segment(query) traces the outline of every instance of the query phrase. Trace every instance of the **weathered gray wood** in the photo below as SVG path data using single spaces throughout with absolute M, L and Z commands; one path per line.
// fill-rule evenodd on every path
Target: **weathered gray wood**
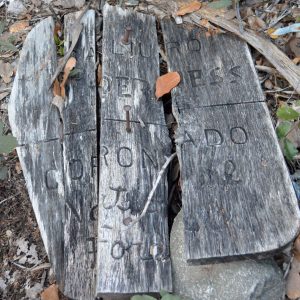
M 64 111 L 64 130 L 65 134 L 76 132 L 82 132 L 96 129 L 96 82 L 95 65 L 96 61 L 95 56 L 95 10 L 90 10 L 86 12 L 81 21 L 84 27 L 72 55 L 76 58 L 76 69 L 79 73 L 74 77 L 69 78 L 67 88 L 68 86 L 68 95 Z M 72 41 L 72 31 L 74 22 L 81 12 L 78 12 L 73 14 L 68 14 L 65 18 L 65 51 L 67 52 Z
M 53 37 L 54 23 L 52 18 L 47 18 L 34 27 L 25 40 L 21 54 L 8 108 L 9 118 L 13 133 L 17 140 L 19 145 L 25 145 L 17 148 L 29 194 L 41 233 L 44 244 L 58 281 L 62 280 L 63 258 L 63 242 L 64 198 L 62 154 L 61 146 L 58 140 L 60 129 L 59 115 L 56 107 L 51 104 L 53 96 L 52 92 L 49 88 L 49 81 L 55 70 L 56 64 L 56 48 Z
M 16 147 L 26 182 L 29 195 L 36 217 L 47 254 L 55 272 L 58 282 L 62 279 L 63 263 L 63 231 L 64 207 L 63 165 L 60 140 L 58 140 Z
M 65 135 L 63 145 L 64 171 L 65 199 L 64 246 L 64 277 L 63 288 L 64 294 L 73 299 L 91 300 L 95 299 L 95 276 L 97 232 L 97 211 L 98 207 L 97 180 L 98 175 L 97 166 L 98 161 L 97 156 L 96 115 L 96 89 L 95 66 L 95 14 L 94 10 L 88 10 L 81 20 L 83 28 L 73 54 L 77 61 L 76 68 L 80 73 L 75 77 L 69 79 L 66 87 L 67 95 L 63 121 Z M 66 53 L 71 42 L 73 24 L 81 12 L 70 14 L 65 17 L 65 51 Z
M 9 114 L 11 125 L 19 143 L 24 145 L 17 150 L 19 154 L 30 196 L 50 261 L 55 271 L 57 282 L 66 295 L 72 298 L 88 300 L 94 299 L 95 291 L 95 283 L 97 208 L 97 162 L 96 114 L 95 51 L 95 12 L 89 10 L 82 19 L 83 29 L 74 51 L 74 55 L 77 61 L 77 68 L 80 72 L 77 77 L 69 79 L 66 88 L 66 96 L 62 121 L 56 107 L 51 104 L 53 96 L 52 89 L 49 89 L 49 82 L 55 70 L 56 60 L 56 49 L 53 38 L 53 20 L 50 18 L 37 25 L 30 33 L 24 44 L 9 106 Z M 65 17 L 66 39 L 66 51 L 71 41 L 72 25 L 78 14 L 72 14 Z
M 196 28 L 191 30 L 180 27 L 167 20 L 162 24 L 170 71 L 180 71 L 183 82 L 172 92 L 174 109 L 179 126 L 177 133 L 177 150 L 181 167 L 182 196 L 184 213 L 186 254 L 188 261 L 199 260 L 203 262 L 210 260 L 219 260 L 224 258 L 262 253 L 275 250 L 284 246 L 293 239 L 299 228 L 299 212 L 296 199 L 286 166 L 265 104 L 259 82 L 252 63 L 249 51 L 245 43 L 229 35 L 219 35 L 207 38 Z
M 157 176 L 171 149 L 161 103 L 154 101 L 154 83 L 159 74 L 158 47 L 154 17 L 122 10 L 121 8 L 104 5 L 103 52 L 103 87 L 101 103 L 100 164 L 98 243 L 97 270 L 97 294 L 158 292 L 162 289 L 172 290 L 167 221 L 167 182 L 165 176 L 161 181 L 146 215 L 136 225 L 129 226 L 140 214 Z M 132 31 L 129 37 L 129 44 L 125 45 L 121 42 L 126 26 L 131 26 Z M 125 104 L 131 106 L 129 113 L 131 133 L 126 131 L 126 113 L 124 109 Z
M 48 86 L 57 64 L 56 53 L 56 47 L 53 36 L 54 25 L 53 19 L 49 17 L 38 24 L 28 35 L 24 43 L 21 53 L 17 71 L 13 86 L 8 109 L 12 132 L 20 145 L 59 138 L 59 130 L 60 126 L 59 117 L 57 113 L 57 108 L 51 104 L 53 96 L 52 90 Z
M 98 200 L 96 188 L 97 186 L 97 154 L 96 131 L 69 135 L 65 136 L 64 147 L 65 205 L 65 212 L 66 210 L 64 229 L 64 270 L 65 274 L 64 279 L 64 294 L 74 299 L 83 299 L 85 300 L 94 299 L 95 293 L 95 278 L 96 252 L 97 218 Z

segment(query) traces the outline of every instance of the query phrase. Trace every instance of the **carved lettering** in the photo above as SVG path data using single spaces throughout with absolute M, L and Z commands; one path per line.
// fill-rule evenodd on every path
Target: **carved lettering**
M 244 128 L 240 127 L 232 127 L 230 131 L 230 136 L 233 143 L 238 144 L 245 144 L 247 142 L 248 138 L 247 133 Z
M 190 40 L 187 43 L 187 47 L 189 51 L 200 51 L 201 49 L 201 45 L 199 40 L 195 38 Z
M 83 175 L 83 165 L 80 159 L 71 159 L 69 163 L 69 165 L 70 175 L 71 179 L 76 180 L 81 179 Z
M 131 167 L 133 164 L 133 158 L 132 151 L 130 148 L 126 147 L 120 147 L 117 151 L 117 158 L 118 164 L 122 167 Z M 126 154 L 127 152 L 127 156 Z
M 132 89 L 131 82 L 129 77 L 116 77 L 117 81 L 117 93 L 119 97 L 131 97 L 132 93 Z
M 82 217 L 81 219 L 83 208 L 83 195 L 81 190 L 72 190 L 70 197 L 70 198 L 65 200 L 67 205 L 70 209 L 73 215 L 74 215 L 78 222 L 82 223 Z M 76 208 L 73 203 L 73 202 L 69 202 L 71 201 L 68 199 L 72 199 L 72 201 L 74 201 L 74 203 L 78 203 L 79 205 L 79 213 L 78 213 Z
M 192 87 L 203 86 L 205 86 L 205 82 L 203 78 L 203 74 L 202 70 L 190 70 L 188 72 L 190 79 Z
M 108 166 L 108 162 L 106 156 L 109 152 L 108 148 L 106 146 L 102 146 L 102 150 L 101 153 L 102 151 L 101 155 L 103 156 L 104 160 L 106 166 Z
M 103 94 L 107 94 L 111 91 L 112 83 L 112 78 L 110 76 L 104 75 L 102 79 L 102 92 Z
M 146 158 L 148 158 L 148 159 L 151 163 L 155 169 L 158 169 L 157 154 L 156 150 L 155 153 L 156 153 L 155 158 L 153 154 L 152 156 L 146 151 L 147 150 L 142 148 L 142 164 L 143 168 L 146 168 Z
M 49 190 L 53 190 L 58 188 L 58 182 L 56 180 L 56 174 L 57 170 L 53 169 L 52 169 L 45 171 L 45 180 L 46 188 Z
M 140 41 L 138 44 L 139 48 L 139 52 L 140 56 L 146 58 L 150 58 L 151 56 L 151 52 L 149 47 L 149 54 L 147 55 L 142 51 L 143 50 L 141 49 L 146 47 L 142 47 L 142 43 Z
M 233 75 L 234 79 L 232 79 L 231 78 L 230 83 L 237 83 L 239 78 L 240 80 L 242 77 L 240 73 L 237 72 L 240 71 L 241 67 L 242 66 L 235 66 L 229 69 L 229 74 Z
M 88 239 L 87 237 L 87 242 L 91 242 L 92 244 L 91 250 L 88 250 L 88 254 L 93 254 L 93 259 L 91 264 L 91 268 L 93 269 L 95 268 L 96 260 L 97 247 L 96 246 L 96 238 L 94 237 L 89 237 Z
M 120 241 L 115 241 L 112 246 L 111 249 L 111 256 L 115 259 L 120 259 L 124 256 L 126 249 L 126 248 L 123 243 L 123 242 L 119 240 Z
M 209 71 L 210 79 L 211 77 L 210 85 L 215 85 L 219 84 L 223 82 L 223 78 L 219 75 L 216 73 L 221 70 L 219 67 L 216 67 Z
M 235 163 L 231 160 L 227 160 L 224 165 L 224 171 L 226 182 L 231 183 L 238 183 L 242 180 L 238 179 L 233 179 L 233 173 L 235 172 L 236 168 L 236 167 Z
M 99 204 L 95 205 L 91 208 L 89 216 L 91 221 L 97 221 L 98 217 L 97 215 L 98 211 L 97 212 L 98 205 Z
M 166 43 L 166 49 L 171 49 L 169 50 L 173 49 L 176 49 L 179 54 L 180 50 L 180 46 L 179 42 L 175 41 L 176 42 L 170 42 Z
M 196 146 L 195 140 L 193 139 L 191 135 L 188 131 L 184 130 L 184 139 L 182 143 L 182 144 L 191 143 L 195 146 Z
M 205 129 L 204 132 L 205 132 L 206 142 L 208 146 L 218 146 L 222 144 L 224 140 L 223 136 L 220 131 L 219 131 L 215 129 Z
M 119 201 L 121 192 L 125 192 L 127 191 L 126 188 L 123 188 L 119 186 L 120 187 L 115 188 L 110 186 L 109 188 L 113 191 L 116 191 L 116 196 L 113 202 L 108 204 L 106 203 L 105 202 L 106 195 L 103 195 L 103 207 L 106 209 L 111 209 L 116 206 L 116 205 L 118 202 Z

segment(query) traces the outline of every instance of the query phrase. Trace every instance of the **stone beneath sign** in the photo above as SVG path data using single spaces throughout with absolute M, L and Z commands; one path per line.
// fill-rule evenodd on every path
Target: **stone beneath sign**
M 182 213 L 180 211 L 174 222 L 171 233 L 171 254 L 173 278 L 174 293 L 180 296 L 182 300 L 210 300 L 214 299 L 231 300 L 252 300 L 256 299 L 271 300 L 281 300 L 283 295 L 284 287 L 284 282 L 282 272 L 272 259 L 260 260 L 244 260 L 226 263 L 203 265 L 187 264 L 184 255 L 184 227 Z

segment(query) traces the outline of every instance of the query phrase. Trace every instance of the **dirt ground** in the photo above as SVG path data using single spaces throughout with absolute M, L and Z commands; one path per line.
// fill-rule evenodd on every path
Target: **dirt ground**
M 9 154 L 0 153 L 0 299 L 39 299 L 40 292 L 55 281 L 43 244 L 27 191 L 21 167 L 15 149 Z M 0 1 L 0 35 L 0 62 L 3 69 L 0 69 L 0 120 L 4 125 L 3 134 L 11 133 L 7 113 L 7 104 L 17 66 L 19 54 L 26 36 L 32 27 L 40 20 L 50 15 L 54 16 L 58 21 L 62 22 L 65 14 L 79 10 L 82 5 L 78 7 L 72 6 L 68 7 L 60 1 L 23 0 L 23 13 L 15 15 L 8 12 L 9 1 Z M 259 1 L 251 0 L 242 2 L 244 15 L 243 19 L 248 27 L 259 32 L 263 32 L 266 24 L 270 24 L 270 20 L 278 18 L 278 22 L 274 25 L 282 27 L 300 21 L 300 6 L 299 1 Z M 267 71 L 262 72 L 263 68 L 258 68 L 260 80 L 265 93 L 267 103 L 274 121 L 274 126 L 278 121 L 276 115 L 278 107 L 284 102 L 292 103 L 299 100 L 299 96 L 284 78 L 272 72 L 273 68 L 263 56 L 255 50 L 251 49 L 256 66 L 265 66 Z M 292 33 L 272 41 L 293 60 L 300 58 L 300 33 Z M 276 261 L 287 274 L 292 255 L 291 248 L 276 256 Z M 288 166 L 296 181 L 300 179 L 300 165 L 299 155 L 295 154 L 292 160 L 287 160 Z M 296 149 L 299 149 L 300 143 L 297 131 L 294 137 L 290 137 Z M 101 16 L 100 1 L 91 1 L 91 7 L 96 9 Z M 14 30 L 13 25 L 20 21 L 24 23 Z M 247 16 L 247 9 L 253 11 Z M 258 17 L 251 20 L 250 16 Z M 98 43 L 102 42 L 98 38 Z M 61 294 L 61 299 L 65 299 Z

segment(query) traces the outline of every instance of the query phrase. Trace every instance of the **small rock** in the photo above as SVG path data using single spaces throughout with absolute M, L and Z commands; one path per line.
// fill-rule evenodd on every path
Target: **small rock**
M 25 14 L 27 12 L 26 8 L 22 2 L 23 1 L 17 0 L 11 0 L 9 3 L 7 10 L 7 12 L 14 15 L 18 15 Z
M 184 228 L 182 214 L 182 210 L 175 219 L 171 233 L 171 254 L 173 274 L 173 281 L 174 293 L 181 296 L 182 300 L 255 300 L 281 300 L 284 293 L 284 283 L 282 273 L 280 269 L 272 259 L 267 259 L 258 261 L 250 260 L 246 260 L 224 263 L 205 265 L 188 265 L 184 257 Z

